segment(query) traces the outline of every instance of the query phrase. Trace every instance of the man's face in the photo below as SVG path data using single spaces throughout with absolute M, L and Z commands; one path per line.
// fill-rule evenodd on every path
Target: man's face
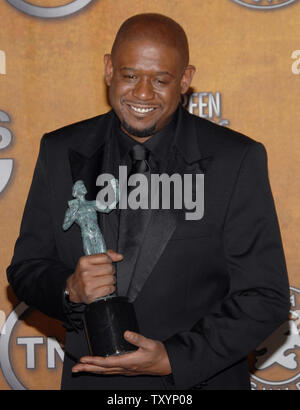
M 123 42 L 112 58 L 109 54 L 105 56 L 106 81 L 109 88 L 109 96 L 111 105 L 120 119 L 123 128 L 130 136 L 142 138 L 149 137 L 167 124 L 178 105 L 180 100 L 180 95 L 186 92 L 191 82 L 194 71 L 193 67 L 184 68 L 180 53 L 175 48 L 147 39 L 141 40 L 128 40 Z

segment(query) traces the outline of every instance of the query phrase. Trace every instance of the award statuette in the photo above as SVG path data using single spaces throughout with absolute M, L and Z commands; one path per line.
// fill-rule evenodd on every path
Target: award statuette
M 126 330 L 139 332 L 138 326 L 134 309 L 132 304 L 128 301 L 127 297 L 123 297 L 112 294 L 98 299 L 86 305 L 84 316 L 84 326 L 91 354 L 95 356 L 104 356 L 119 355 L 139 349 L 125 340 L 123 336 Z M 72 194 L 75 199 L 68 201 L 69 208 L 66 211 L 63 226 L 63 230 L 67 230 L 74 222 L 78 224 L 81 229 L 81 233 L 83 242 L 83 248 L 85 255 L 89 255 L 101 253 L 105 253 L 107 249 L 104 239 L 97 222 L 97 212 L 109 213 L 118 204 L 119 192 L 118 182 L 115 178 L 110 181 L 115 195 L 115 200 L 111 205 L 106 206 L 97 201 L 88 201 L 84 198 L 87 192 L 84 182 L 80 180 L 74 183 Z

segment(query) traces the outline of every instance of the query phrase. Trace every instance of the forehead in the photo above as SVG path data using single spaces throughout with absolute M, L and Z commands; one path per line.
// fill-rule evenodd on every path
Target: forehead
M 113 58 L 113 65 L 120 69 L 124 68 L 145 69 L 159 71 L 170 71 L 173 73 L 179 71 L 180 59 L 180 52 L 175 47 L 162 42 L 154 41 L 150 39 L 141 39 L 139 40 L 127 40 L 122 42 L 119 46 Z

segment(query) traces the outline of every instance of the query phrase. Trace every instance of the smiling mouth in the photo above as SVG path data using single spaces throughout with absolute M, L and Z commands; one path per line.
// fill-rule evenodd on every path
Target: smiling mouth
M 128 105 L 133 112 L 140 114 L 148 114 L 152 112 L 157 109 L 154 107 L 143 107 L 135 105 L 129 104 Z

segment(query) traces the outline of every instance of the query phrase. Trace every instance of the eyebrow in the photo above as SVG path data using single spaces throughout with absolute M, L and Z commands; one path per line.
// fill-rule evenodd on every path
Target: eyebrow
M 173 77 L 175 77 L 172 74 L 167 71 L 160 71 L 155 73 L 157 74 L 155 75 L 167 75 Z M 121 70 L 122 71 L 130 70 L 131 71 L 138 71 L 137 69 L 130 67 L 122 67 Z

